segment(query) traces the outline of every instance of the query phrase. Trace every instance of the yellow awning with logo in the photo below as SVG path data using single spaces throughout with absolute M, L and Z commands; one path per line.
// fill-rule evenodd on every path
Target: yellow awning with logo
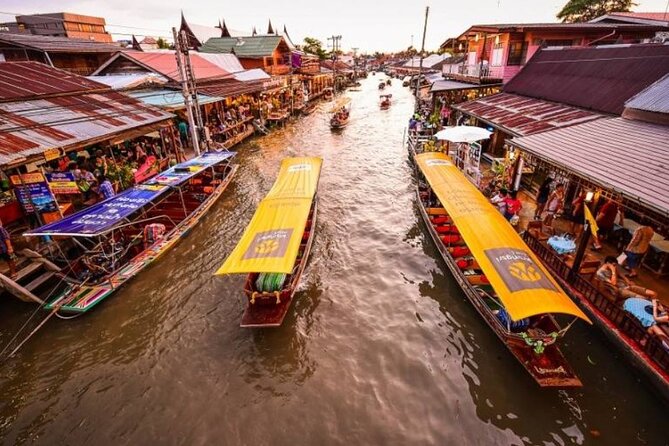
M 338 111 L 343 107 L 347 107 L 351 102 L 351 98 L 347 97 L 340 97 L 335 103 L 330 110 L 330 113 L 334 113 Z
M 322 162 L 322 158 L 309 157 L 283 159 L 278 177 L 268 194 L 261 202 L 237 246 L 216 273 L 220 275 L 236 273 L 264 272 L 269 273 L 291 273 L 298 253 L 314 196 L 317 190 Z
M 516 321 L 530 316 L 548 313 L 562 313 L 575 316 L 589 322 L 588 318 L 565 293 L 514 229 L 501 214 L 443 153 L 424 153 L 416 156 L 416 160 L 421 171 L 455 225 L 512 319 Z

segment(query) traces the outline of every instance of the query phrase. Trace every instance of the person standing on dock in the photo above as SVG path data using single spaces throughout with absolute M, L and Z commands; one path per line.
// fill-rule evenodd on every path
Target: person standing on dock
M 0 219 L 0 259 L 5 260 L 9 268 L 10 278 L 14 281 L 17 277 L 16 267 L 15 260 L 15 256 L 10 236 L 8 232 L 4 227 Z

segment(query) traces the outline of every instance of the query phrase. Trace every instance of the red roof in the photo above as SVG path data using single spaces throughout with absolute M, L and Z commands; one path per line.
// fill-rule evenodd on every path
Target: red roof
M 637 201 L 655 209 L 665 215 L 669 215 L 669 152 L 666 145 L 669 140 L 669 126 L 656 125 L 620 118 L 607 118 L 566 128 L 520 138 L 513 138 L 508 142 L 538 157 L 570 171 L 603 187 L 622 193 L 627 199 Z
M 602 117 L 602 115 L 570 106 L 508 93 L 502 93 L 485 97 L 472 101 L 462 103 L 452 106 L 455 108 L 495 126 L 507 133 L 517 136 L 529 135 L 594 120 Z
M 663 12 L 614 12 L 608 14 L 611 16 L 621 16 L 652 20 L 663 21 L 669 21 L 669 13 Z
M 505 92 L 534 97 L 610 114 L 621 114 L 626 101 L 662 77 L 669 72 L 669 44 L 639 44 L 637 45 L 608 45 L 584 48 L 547 48 L 537 52 L 523 68 L 504 88 Z
M 0 64 L 0 102 L 34 98 L 38 96 L 64 94 L 87 91 L 95 91 L 110 90 L 108 86 L 71 73 L 36 62 L 5 62 Z
M 106 67 L 119 58 L 126 58 L 144 67 L 149 70 L 166 77 L 175 82 L 181 82 L 181 76 L 176 61 L 174 52 L 126 52 L 117 54 L 96 71 L 96 73 L 102 73 Z M 225 76 L 229 74 L 228 72 L 201 57 L 195 53 L 191 52 L 190 55 L 191 63 L 196 79 L 200 80 Z

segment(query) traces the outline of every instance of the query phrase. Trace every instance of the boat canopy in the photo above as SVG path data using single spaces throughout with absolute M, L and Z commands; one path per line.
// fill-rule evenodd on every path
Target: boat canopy
M 334 113 L 338 111 L 343 107 L 347 107 L 351 102 L 351 98 L 347 97 L 340 97 L 335 103 L 330 110 L 330 113 Z
M 562 313 L 572 315 L 589 322 L 588 318 L 564 292 L 514 229 L 501 214 L 462 173 L 445 154 L 432 152 L 416 155 L 418 166 L 458 230 L 510 316 L 515 321 L 535 315 L 550 313 Z
M 62 219 L 25 233 L 24 236 L 72 236 L 93 237 L 103 234 L 146 205 L 168 190 L 168 187 L 159 185 L 141 185 L 130 188 L 121 193 Z
M 284 273 L 288 274 L 292 272 L 319 180 L 322 159 L 314 157 L 286 158 L 282 162 L 278 177 L 267 196 L 262 200 L 238 244 L 217 272 L 218 275 L 237 273 Z
M 221 152 L 206 152 L 199 156 L 174 166 L 145 182 L 144 184 L 151 185 L 179 186 L 209 167 L 233 157 L 236 153 L 232 152 L 223 151 Z

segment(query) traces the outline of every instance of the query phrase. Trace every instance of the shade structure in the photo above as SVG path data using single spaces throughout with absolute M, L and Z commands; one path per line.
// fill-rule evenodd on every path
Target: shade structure
M 590 322 L 588 318 L 564 292 L 509 223 L 502 215 L 443 153 L 424 153 L 416 156 L 416 160 L 421 171 L 457 228 L 466 244 L 512 319 L 516 321 L 535 315 L 550 313 L 562 313 L 572 315 Z
M 491 132 L 483 128 L 472 126 L 455 126 L 453 127 L 447 127 L 433 135 L 439 140 L 443 140 L 456 143 L 470 143 L 490 138 Z
M 281 273 L 290 274 L 293 270 L 318 184 L 322 162 L 321 158 L 312 157 L 284 158 L 277 179 L 266 197 L 262 200 L 238 244 L 216 273 L 219 275 L 237 273 Z

